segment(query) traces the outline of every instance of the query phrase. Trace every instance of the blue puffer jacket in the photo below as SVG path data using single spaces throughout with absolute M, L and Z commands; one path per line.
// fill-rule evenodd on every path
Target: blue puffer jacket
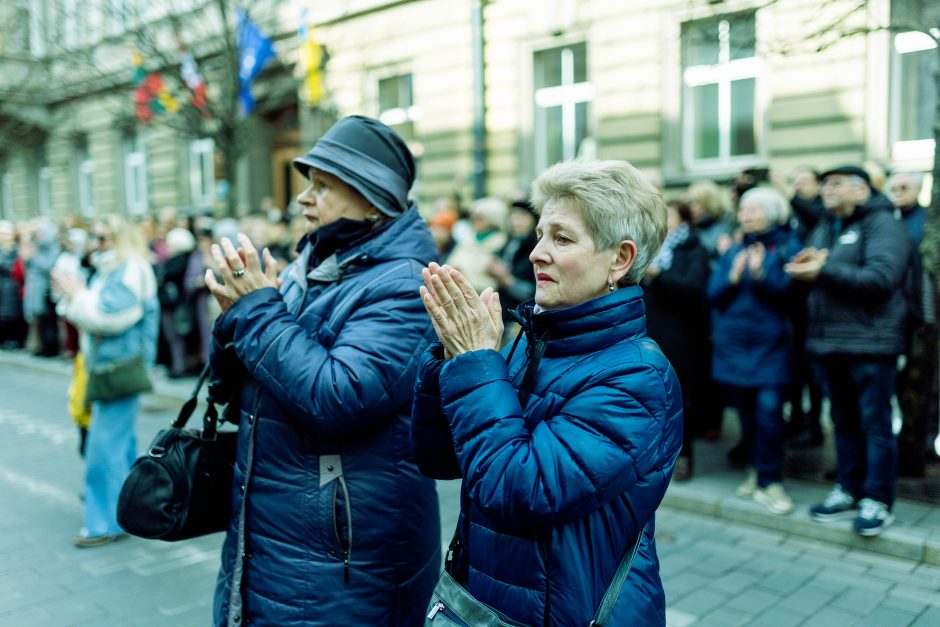
M 353 625 L 413 626 L 422 624 L 425 608 L 439 572 L 441 535 L 435 483 L 419 474 L 409 439 L 410 413 L 418 360 L 434 333 L 418 293 L 421 267 L 436 256 L 428 229 L 413 207 L 367 241 L 351 245 L 307 272 L 310 245 L 285 271 L 280 292 L 269 287 L 241 298 L 216 324 L 212 362 L 215 375 L 225 379 L 213 385 L 214 393 L 233 393 L 240 404 L 240 436 L 233 492 L 234 512 L 225 543 L 215 602 L 215 625 L 271 625 L 282 627 Z
M 419 373 L 413 420 L 413 435 L 421 471 L 439 478 L 463 477 L 470 509 L 461 513 L 461 534 L 469 514 L 467 585 L 473 595 L 516 621 L 541 626 L 547 613 L 552 625 L 588 625 L 624 555 L 642 530 L 643 536 L 635 562 L 608 625 L 665 625 L 665 602 L 653 536 L 654 514 L 664 495 L 682 442 L 681 390 L 673 369 L 655 343 L 647 337 L 641 288 L 632 286 L 566 309 L 533 314 L 531 304 L 522 306 L 526 335 L 508 360 L 492 350 L 473 351 L 443 362 L 438 344 L 426 351 Z M 529 363 L 538 361 L 539 346 L 545 347 L 526 402 L 521 406 L 517 392 Z
M 746 236 L 741 244 L 733 245 L 722 255 L 709 279 L 706 295 L 713 308 L 712 327 L 712 377 L 716 382 L 741 387 L 783 387 L 791 381 L 791 317 L 802 304 L 802 297 L 782 267 L 801 249 L 796 234 L 788 227 L 779 227 L 758 236 Z M 755 281 L 746 268 L 738 285 L 730 284 L 729 275 L 735 255 L 756 242 L 762 243 L 766 250 L 761 279 Z

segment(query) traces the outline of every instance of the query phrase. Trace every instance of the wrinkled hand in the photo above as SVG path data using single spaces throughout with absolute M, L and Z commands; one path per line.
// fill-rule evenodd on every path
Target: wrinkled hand
M 719 256 L 724 254 L 734 243 L 734 239 L 726 233 L 722 233 L 719 237 L 716 243 L 716 251 Z
M 729 274 L 729 282 L 734 285 L 740 284 L 740 282 L 748 262 L 748 254 L 747 250 L 742 250 L 737 253 L 733 259 L 731 268 Z
M 479 296 L 460 272 L 451 267 L 432 263 L 421 272 L 426 285 L 420 288 L 421 297 L 438 337 L 445 349 L 445 359 L 476 350 L 498 350 L 503 331 L 502 315 L 498 294 L 488 287 Z
M 828 258 L 828 250 L 817 250 L 814 248 L 807 248 L 796 254 L 791 261 L 784 266 L 784 271 L 795 280 L 807 282 L 812 282 L 817 279 Z
M 85 284 L 81 279 L 70 273 L 65 273 L 58 271 L 52 271 L 50 275 L 52 280 L 52 284 L 54 288 L 66 297 L 70 298 L 85 288 Z
M 277 277 L 277 263 L 267 248 L 263 248 L 264 270 L 262 268 L 258 253 L 248 237 L 240 233 L 237 238 L 241 246 L 239 250 L 235 249 L 231 241 L 223 236 L 218 244 L 212 244 L 211 253 L 213 261 L 225 283 L 219 283 L 211 269 L 206 270 L 205 283 L 219 304 L 223 313 L 242 297 L 254 291 L 270 287 L 279 288 L 281 283 Z
M 763 265 L 766 258 L 766 249 L 762 243 L 758 242 L 748 247 L 747 252 L 747 265 L 749 273 L 753 279 L 758 280 L 763 277 Z

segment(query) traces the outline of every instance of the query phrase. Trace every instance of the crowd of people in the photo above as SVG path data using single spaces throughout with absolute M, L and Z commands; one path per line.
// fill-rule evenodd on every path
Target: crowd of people
M 528 198 L 480 198 L 464 209 L 457 198 L 440 200 L 425 220 L 409 196 L 416 165 L 404 141 L 377 120 L 352 115 L 339 122 L 293 165 L 308 182 L 292 216 L 276 210 L 231 221 L 167 210 L 134 224 L 113 216 L 93 221 L 0 223 L 0 346 L 48 357 L 80 354 L 87 375 L 103 365 L 161 362 L 170 377 L 190 376 L 210 364 L 212 396 L 228 405 L 227 418 L 240 425 L 231 517 L 215 597 L 214 624 L 328 624 L 337 614 L 356 624 L 419 625 L 438 577 L 441 533 L 433 478 L 462 478 L 461 515 L 446 561 L 447 572 L 473 596 L 511 619 L 544 624 L 588 623 L 612 581 L 626 579 L 612 623 L 662 624 L 665 606 L 654 540 L 654 515 L 669 482 L 693 478 L 695 439 L 720 437 L 725 406 L 736 409 L 742 437 L 728 457 L 745 471 L 736 493 L 784 516 L 796 507 L 783 486 L 785 447 L 822 444 L 821 405 L 829 398 L 837 457 L 836 484 L 823 502 L 806 506 L 820 523 L 852 517 L 857 534 L 878 535 L 891 523 L 899 459 L 891 399 L 896 395 L 904 415 L 900 432 L 922 458 L 936 435 L 936 357 L 935 295 L 917 249 L 926 229 L 920 175 L 846 165 L 820 172 L 804 166 L 778 182 L 765 170 L 744 170 L 727 188 L 703 179 L 666 204 L 656 183 L 624 161 L 580 161 L 558 164 L 539 176 Z M 117 493 L 135 454 L 134 425 L 140 389 L 125 396 L 72 400 L 86 462 L 85 523 L 74 544 L 95 547 L 123 536 L 115 518 Z

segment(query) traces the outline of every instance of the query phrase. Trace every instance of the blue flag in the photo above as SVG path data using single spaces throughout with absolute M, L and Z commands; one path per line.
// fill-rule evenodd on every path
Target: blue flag
M 276 56 L 271 39 L 264 35 L 256 24 L 250 20 L 244 10 L 237 10 L 237 26 L 239 65 L 240 100 L 244 115 L 250 114 L 254 108 L 255 102 L 250 92 L 251 83 L 269 61 Z

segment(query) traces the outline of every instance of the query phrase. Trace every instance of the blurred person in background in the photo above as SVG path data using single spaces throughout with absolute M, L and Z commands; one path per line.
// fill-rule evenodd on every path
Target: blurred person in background
M 191 358 L 196 315 L 192 300 L 187 292 L 185 277 L 191 254 L 196 249 L 196 240 L 191 232 L 182 228 L 174 227 L 165 236 L 166 260 L 156 266 L 156 273 L 160 305 L 161 337 L 167 346 L 168 368 L 168 377 L 178 378 L 195 374 L 197 366 Z
M 16 230 L 12 222 L 0 220 L 0 348 L 9 350 L 23 348 L 26 335 L 26 325 L 23 315 L 22 295 L 24 274 L 24 265 L 18 251 Z
M 446 208 L 437 212 L 427 221 L 438 250 L 439 256 L 439 260 L 442 264 L 448 259 L 456 244 L 452 231 L 455 224 L 459 217 L 456 211 Z
M 60 349 L 59 324 L 52 298 L 50 279 L 50 273 L 60 252 L 59 228 L 53 223 L 45 219 L 39 219 L 35 222 L 29 241 L 21 245 L 21 254 L 25 262 L 25 281 L 23 303 L 24 318 L 31 328 L 31 333 L 37 342 L 37 346 L 34 352 L 37 356 L 48 357 L 58 356 Z
M 835 433 L 837 460 L 837 483 L 823 501 L 810 508 L 810 517 L 822 523 L 854 518 L 853 529 L 862 536 L 877 536 L 894 521 L 893 509 L 897 468 L 897 443 L 892 427 L 892 398 L 895 389 L 897 356 L 903 352 L 907 307 L 903 286 L 913 245 L 900 222 L 894 218 L 892 202 L 871 187 L 868 172 L 857 165 L 845 165 L 823 173 L 823 198 L 828 213 L 809 237 L 808 245 L 785 268 L 789 275 L 810 286 L 807 352 L 818 357 L 824 372 Z
M 88 242 L 88 233 L 82 228 L 70 228 L 62 239 L 62 250 L 57 258 L 52 271 L 58 275 L 70 275 L 83 283 L 87 282 L 88 274 L 82 263 L 85 255 Z M 65 353 L 67 357 L 72 358 L 79 352 L 79 334 L 77 328 L 67 320 L 63 320 L 63 325 L 65 329 Z M 51 295 L 53 303 L 58 303 L 62 295 L 53 287 Z
M 535 230 L 536 218 L 527 200 L 518 200 L 511 203 L 507 242 L 501 250 L 490 258 L 487 271 L 493 278 L 495 290 L 499 292 L 503 308 L 503 318 L 506 329 L 505 338 L 514 337 L 519 328 L 515 323 L 510 324 L 512 320 L 510 312 L 533 297 L 535 292 L 535 278 L 529 257 L 537 242 Z
M 504 200 L 494 197 L 488 197 L 475 200 L 470 209 L 470 219 L 473 229 L 473 236 L 458 241 L 448 259 L 448 264 L 460 270 L 475 289 L 480 292 L 487 287 L 493 287 L 495 283 L 493 276 L 487 271 L 491 257 L 498 254 L 508 241 L 506 232 L 508 213 L 508 207 Z
M 693 223 L 696 229 L 699 239 L 708 252 L 713 260 L 724 251 L 719 249 L 719 242 L 726 242 L 723 246 L 729 245 L 734 232 L 734 221 L 728 210 L 720 188 L 714 182 L 707 180 L 702 180 L 691 184 L 685 195 L 685 199 L 690 209 Z
M 707 297 L 715 313 L 713 320 L 712 378 L 725 387 L 730 405 L 738 410 L 748 466 L 746 480 L 736 491 L 739 496 L 752 498 L 774 514 L 789 514 L 795 506 L 783 488 L 784 438 L 783 406 L 787 387 L 791 382 L 791 347 L 790 312 L 795 291 L 792 280 L 784 271 L 784 265 L 800 250 L 800 243 L 789 226 L 789 204 L 774 188 L 761 186 L 746 191 L 740 198 L 738 217 L 743 240 L 731 246 L 721 257 L 708 283 Z
M 226 237 L 211 251 L 223 283 L 208 271 L 205 279 L 223 313 L 214 326 L 212 351 L 213 393 L 240 409 L 239 443 L 233 488 L 233 516 L 225 539 L 214 604 L 214 625 L 267 624 L 283 627 L 350 625 L 415 626 L 424 624 L 425 608 L 440 571 L 440 520 L 434 482 L 419 473 L 408 438 L 417 362 L 434 333 L 418 296 L 420 269 L 438 255 L 429 231 L 408 195 L 415 178 L 415 161 L 406 144 L 392 129 L 372 118 L 349 116 L 334 124 L 309 152 L 292 163 L 310 184 L 298 197 L 308 228 L 300 255 L 278 279 L 270 252 L 258 253 L 249 237 L 240 234 L 241 255 Z
M 909 312 L 905 338 L 905 349 L 897 377 L 896 392 L 903 418 L 902 428 L 899 437 L 899 474 L 906 476 L 924 476 L 927 459 L 937 458 L 933 444 L 938 428 L 938 340 L 935 289 L 936 281 L 925 268 L 920 248 L 925 235 L 927 211 L 918 201 L 923 185 L 923 174 L 919 172 L 900 172 L 891 176 L 887 185 L 889 196 L 897 209 L 896 216 L 900 219 L 912 241 L 913 249 L 905 284 Z
M 795 229 L 798 238 L 803 243 L 825 213 L 821 195 L 821 182 L 818 171 L 809 166 L 799 166 L 791 172 L 786 188 L 790 194 L 790 204 L 792 211 L 791 227 Z
M 647 269 L 642 284 L 647 311 L 647 332 L 658 344 L 675 369 L 682 389 L 683 407 L 683 443 L 673 474 L 673 480 L 682 481 L 690 479 L 693 474 L 693 438 L 700 430 L 700 402 L 715 392 L 709 389 L 711 382 L 706 375 L 710 370 L 709 310 L 705 298 L 705 290 L 709 275 L 709 254 L 695 233 L 690 208 L 680 200 L 667 203 L 667 234 L 662 247 Z
M 82 333 L 82 350 L 89 373 L 101 365 L 117 363 L 139 356 L 149 365 L 154 365 L 159 319 L 156 279 L 149 261 L 149 249 L 138 228 L 117 215 L 108 215 L 92 226 L 100 247 L 95 257 L 97 271 L 88 286 L 71 275 L 55 275 L 54 282 L 63 296 L 58 305 L 61 315 L 72 322 Z M 79 548 L 96 547 L 127 537 L 116 521 L 118 495 L 131 466 L 137 457 L 135 428 L 140 402 L 140 394 L 133 394 L 121 398 L 91 402 L 92 415 L 85 449 L 86 471 L 84 484 L 85 524 L 73 542 Z
M 214 268 L 211 253 L 211 246 L 213 242 L 213 219 L 203 215 L 195 221 L 196 248 L 189 255 L 184 276 L 183 287 L 184 296 L 191 304 L 194 314 L 194 323 L 193 334 L 195 335 L 194 362 L 200 369 L 208 360 L 211 337 L 211 328 L 214 318 L 211 314 L 210 303 L 214 303 L 204 279 L 207 268 Z

